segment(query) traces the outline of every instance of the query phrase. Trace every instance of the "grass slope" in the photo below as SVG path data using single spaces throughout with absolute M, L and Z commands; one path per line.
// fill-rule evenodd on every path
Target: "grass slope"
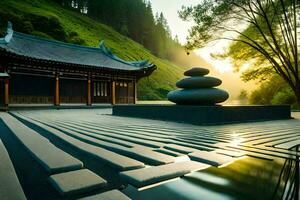
M 96 47 L 101 40 L 105 40 L 106 45 L 118 56 L 126 60 L 138 60 L 147 59 L 157 65 L 158 69 L 150 77 L 142 79 L 138 85 L 138 99 L 164 99 L 167 92 L 175 87 L 175 83 L 183 74 L 184 68 L 167 61 L 154 56 L 151 52 L 146 49 L 141 45 L 115 31 L 111 28 L 96 21 L 84 15 L 64 8 L 54 2 L 47 0 L 1 0 L 0 5 L 0 23 L 1 31 L 4 31 L 7 21 L 9 20 L 13 22 L 15 30 L 29 33 L 44 37 L 76 43 L 83 43 L 84 45 Z

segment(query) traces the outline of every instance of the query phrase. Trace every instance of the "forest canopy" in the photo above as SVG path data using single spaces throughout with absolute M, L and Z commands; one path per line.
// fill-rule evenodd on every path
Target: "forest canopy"
M 171 32 L 166 19 L 162 13 L 153 13 L 150 1 L 138 0 L 53 0 L 67 8 L 83 13 L 96 20 L 112 27 L 122 34 L 129 37 L 135 41 L 141 44 L 157 56 L 167 59 L 173 60 L 176 54 L 180 53 L 184 53 L 182 46 L 179 43 L 177 37 L 172 38 Z

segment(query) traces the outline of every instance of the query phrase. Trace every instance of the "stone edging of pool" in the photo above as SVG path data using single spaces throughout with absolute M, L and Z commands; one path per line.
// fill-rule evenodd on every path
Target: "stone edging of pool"
M 143 105 L 113 105 L 113 115 L 140 118 L 154 119 L 159 120 L 181 122 L 199 125 L 207 125 L 226 124 L 239 123 L 252 122 L 272 120 L 292 119 L 291 114 L 291 107 L 288 105 L 262 105 L 252 106 L 254 105 L 230 106 L 229 105 L 223 106 L 218 105 L 216 106 L 205 106 L 183 105 Z

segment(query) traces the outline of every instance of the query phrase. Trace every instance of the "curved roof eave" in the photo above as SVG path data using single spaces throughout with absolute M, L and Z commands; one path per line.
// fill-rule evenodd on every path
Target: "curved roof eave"
M 82 66 L 96 68 L 105 68 L 116 71 L 145 71 L 152 70 L 155 65 L 151 63 L 147 60 L 130 62 L 123 60 L 115 55 L 105 46 L 103 40 L 100 44 L 99 48 L 88 47 L 84 46 L 71 44 L 58 41 L 49 40 L 30 35 L 25 34 L 16 32 L 15 35 L 12 28 L 12 24 L 8 21 L 7 34 L 4 38 L 0 38 L 0 48 L 4 49 L 7 52 L 23 57 L 31 58 L 37 60 L 43 61 L 57 62 L 63 64 Z

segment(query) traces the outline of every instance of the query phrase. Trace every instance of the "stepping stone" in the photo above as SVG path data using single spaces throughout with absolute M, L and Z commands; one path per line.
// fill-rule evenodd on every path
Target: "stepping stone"
M 83 134 L 73 131 L 74 129 L 69 130 L 69 129 L 64 126 L 58 125 L 58 128 L 63 131 L 78 139 L 91 144 L 94 145 L 110 150 L 119 154 L 127 156 L 141 161 L 151 165 L 159 165 L 171 163 L 175 161 L 173 157 L 168 155 L 153 151 L 147 147 L 141 146 L 130 148 L 126 147 L 116 144 L 104 141 L 95 138 L 93 138 L 98 136 L 97 135 L 92 133 L 88 134 L 85 133 Z M 95 137 L 91 137 L 88 135 L 95 135 L 93 136 Z
M 297 146 L 300 145 L 300 139 L 296 140 L 295 140 L 288 142 L 284 143 L 274 146 L 277 148 L 288 149 L 292 149 L 292 148 Z
M 154 151 L 166 154 L 172 156 L 178 157 L 181 156 L 185 155 L 171 150 L 161 148 L 159 149 L 155 149 Z
M 83 152 L 84 152 L 98 160 L 105 163 L 110 166 L 120 171 L 124 171 L 128 170 L 137 169 L 145 167 L 144 163 L 138 161 L 118 154 L 99 147 L 94 146 L 86 143 L 67 135 L 60 131 L 52 127 L 46 125 L 38 121 L 34 120 L 31 119 L 18 114 L 15 115 L 17 115 L 25 120 L 38 126 L 48 131 L 66 143 Z
M 103 193 L 87 197 L 79 199 L 80 200 L 132 200 L 124 194 L 118 190 L 115 189 L 115 190 L 108 191 Z
M 26 200 L 25 194 L 24 193 L 20 184 L 13 165 L 11 161 L 8 153 L 6 150 L 4 145 L 0 139 L 0 199 L 3 200 Z
M 83 163 L 79 160 L 58 148 L 52 144 L 45 138 L 35 131 L 26 126 L 15 118 L 8 114 L 2 116 L 2 118 L 5 123 L 12 132 L 27 149 L 37 162 L 39 162 L 46 171 L 51 174 L 80 169 L 83 167 Z
M 246 154 L 242 152 L 238 151 L 222 150 L 224 149 L 218 149 L 213 152 L 215 152 L 219 154 L 220 154 L 233 157 L 237 158 L 240 157 L 245 156 Z
M 146 136 L 135 134 L 133 134 L 127 133 L 122 130 L 116 131 L 118 130 L 113 130 L 101 127 L 81 125 L 81 127 L 79 127 L 79 129 L 88 131 L 102 135 L 104 135 L 108 136 L 112 138 L 118 139 L 141 145 L 148 146 L 146 147 L 158 148 L 164 145 L 164 143 L 163 142 L 170 141 L 165 139 L 160 139 L 153 137 Z M 158 140 L 162 141 L 162 142 L 158 142 Z
M 184 161 L 186 162 L 181 162 L 164 165 L 134 170 L 123 172 L 120 173 L 122 179 L 126 182 L 134 186 L 135 187 L 140 188 L 146 186 L 176 178 L 192 172 L 195 171 L 201 170 L 206 168 L 210 166 L 209 165 L 197 162 L 191 161 Z
M 191 159 L 192 160 L 204 163 L 218 167 L 222 165 L 228 164 L 234 161 L 235 159 L 229 156 L 222 155 L 215 152 L 197 151 L 199 152 L 196 152 L 189 154 L 189 156 Z
M 178 152 L 183 154 L 187 154 L 191 153 L 195 151 L 198 151 L 192 148 L 182 146 L 174 144 L 168 144 L 163 147 L 163 148 L 173 151 Z
M 57 174 L 50 176 L 49 180 L 50 182 L 57 191 L 63 196 L 67 196 L 89 192 L 93 190 L 102 188 L 106 186 L 107 182 L 102 178 L 88 169 L 82 169 L 80 170 L 74 171 L 58 174 Z

